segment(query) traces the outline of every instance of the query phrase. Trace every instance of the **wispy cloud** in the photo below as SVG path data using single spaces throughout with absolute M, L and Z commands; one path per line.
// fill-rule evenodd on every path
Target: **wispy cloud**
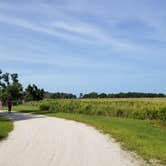
M 105 44 L 110 45 L 110 47 L 121 50 L 129 49 L 133 49 L 134 47 L 128 43 L 122 42 L 112 37 L 107 35 L 102 32 L 96 27 L 91 26 L 83 24 L 75 24 L 71 23 L 57 22 L 51 23 L 51 26 L 47 26 L 50 24 L 44 23 L 41 26 L 39 23 L 39 25 L 26 20 L 13 17 L 10 16 L 0 15 L 0 21 L 1 23 L 5 23 L 10 25 L 14 25 L 25 29 L 30 30 L 37 32 L 44 33 L 54 37 L 61 38 L 62 38 L 68 41 L 81 42 L 83 42 L 89 44 L 96 44 L 101 45 Z
M 9 14 L 3 13 L 0 12 L 0 21 L 1 23 L 5 23 L 10 25 L 14 25 L 25 29 L 34 31 L 40 33 L 44 33 L 53 37 L 61 38 L 66 40 L 68 41 L 79 42 L 83 42 L 89 44 L 107 45 L 117 50 L 132 50 L 136 48 L 137 50 L 137 46 L 132 43 L 113 37 L 110 32 L 108 34 L 103 28 L 103 27 L 89 23 L 90 22 L 79 21 L 71 15 L 67 15 L 67 13 L 69 6 L 65 5 L 64 9 L 57 5 L 55 8 L 57 9 L 55 13 L 52 12 L 49 14 L 55 17 L 55 20 L 52 16 L 49 20 L 49 22 L 45 16 L 46 15 L 40 15 L 44 18 L 39 22 L 36 22 L 36 21 L 32 19 L 28 19 L 21 16 L 20 17 L 14 17 Z M 8 11 L 12 11 L 13 9 L 19 11 L 23 9 L 27 12 L 30 12 L 32 9 L 38 9 L 37 6 L 30 6 L 26 5 L 22 8 L 18 5 L 13 7 L 11 5 L 3 3 L 0 3 L 0 7 L 7 10 Z M 52 7 L 41 2 L 39 2 L 39 6 L 40 10 L 36 10 L 36 16 L 38 13 L 38 11 L 52 11 Z M 46 9 L 48 10 L 43 10 Z
M 81 39 L 81 38 L 74 36 L 69 35 L 71 34 L 67 34 L 60 32 L 59 32 L 48 27 L 43 27 L 45 26 L 38 25 L 29 21 L 8 16 L 4 16 L 0 15 L 0 21 L 1 23 L 5 23 L 27 29 L 27 30 L 31 30 L 36 32 L 45 33 L 54 37 L 57 37 L 62 38 L 68 40 L 85 41 L 85 39 Z

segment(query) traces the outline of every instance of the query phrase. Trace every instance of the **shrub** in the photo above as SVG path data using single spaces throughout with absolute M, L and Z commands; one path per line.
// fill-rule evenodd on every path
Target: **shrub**
M 40 110 L 44 111 L 48 111 L 50 108 L 50 104 L 48 103 L 42 103 L 39 108 Z

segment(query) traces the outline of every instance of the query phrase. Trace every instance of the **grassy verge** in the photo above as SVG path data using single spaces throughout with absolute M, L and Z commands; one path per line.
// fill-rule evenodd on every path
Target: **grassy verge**
M 36 106 L 27 106 L 23 105 L 25 106 L 20 106 L 14 107 L 15 110 L 23 112 L 29 112 L 37 114 L 44 114 L 50 116 L 63 118 L 77 121 L 85 123 L 90 125 L 105 133 L 109 134 L 114 138 L 121 143 L 122 147 L 131 151 L 134 151 L 148 161 L 152 159 L 158 160 L 162 163 L 166 164 L 166 132 L 165 123 L 161 121 L 143 120 L 134 119 L 116 118 L 111 118 L 107 116 L 102 116 L 88 115 L 69 113 L 55 113 L 47 111 L 43 111 L 39 110 Z
M 13 130 L 13 123 L 7 119 L 3 117 L 0 116 L 0 140 L 5 138 L 9 135 L 7 134 Z

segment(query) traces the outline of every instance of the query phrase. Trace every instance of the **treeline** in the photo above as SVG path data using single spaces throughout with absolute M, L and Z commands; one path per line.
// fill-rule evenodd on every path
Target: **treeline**
M 82 99 L 91 98 L 159 98 L 166 97 L 166 95 L 159 93 L 142 93 L 136 92 L 120 93 L 115 93 L 117 94 L 111 93 L 113 94 L 99 93 L 93 92 L 86 94 L 80 93 L 79 97 L 76 96 L 76 95 L 69 93 L 59 93 L 61 92 L 53 93 L 45 92 L 45 97 L 43 98 L 50 99 L 74 99 L 78 98 Z
M 112 94 L 101 93 L 99 94 L 95 92 L 91 92 L 93 93 L 83 94 L 85 95 L 81 94 L 80 93 L 80 98 L 155 98 L 162 97 L 166 97 L 166 95 L 161 93 L 144 93 L 136 92 L 120 93 L 115 93 L 117 94 L 110 93 Z
M 31 85 L 31 84 L 26 87 L 24 91 L 23 87 L 24 86 L 20 83 L 19 78 L 17 73 L 11 73 L 13 74 L 7 73 L 3 73 L 0 69 L 0 101 L 2 101 L 4 105 L 6 104 L 8 100 L 12 100 L 13 104 L 18 104 L 23 102 L 24 101 L 41 100 L 44 98 L 44 94 L 45 94 L 44 90 L 39 88 L 34 84 Z
M 75 99 L 78 97 L 76 95 L 69 93 L 65 93 L 57 92 L 55 93 L 45 92 L 45 97 L 43 98 L 50 99 Z
M 50 99 L 74 99 L 78 98 L 82 99 L 91 98 L 159 98 L 166 97 L 166 95 L 161 93 L 144 93 L 136 92 L 120 93 L 110 93 L 112 94 L 100 93 L 93 92 L 86 94 L 80 93 L 79 97 L 76 96 L 76 95 L 69 93 L 63 93 L 57 92 L 55 93 L 45 92 L 45 97 L 43 98 Z
M 1 100 L 4 104 L 5 103 L 9 100 L 11 100 L 16 104 L 20 103 L 24 101 L 35 101 L 45 99 L 64 99 L 89 98 L 149 98 L 162 97 L 166 97 L 166 95 L 159 93 L 160 94 L 154 93 L 140 93 L 136 92 L 120 93 L 113 94 L 99 93 L 93 92 L 86 94 L 80 93 L 79 97 L 76 96 L 76 95 L 69 93 L 62 93 L 58 92 L 54 93 L 46 92 L 42 89 L 38 88 L 37 85 L 33 84 L 29 84 L 24 91 L 23 85 L 20 83 L 19 78 L 17 73 L 11 73 L 13 74 L 7 73 L 3 73 L 0 69 L 0 102 Z
M 76 95 L 69 93 L 61 93 L 59 92 L 55 93 L 45 92 L 44 89 L 42 89 L 38 88 L 38 86 L 34 84 L 30 84 L 24 89 L 23 85 L 20 83 L 18 74 L 16 73 L 11 73 L 13 74 L 7 73 L 3 73 L 0 69 L 0 101 L 2 101 L 4 105 L 5 104 L 6 104 L 8 100 L 12 100 L 14 104 L 18 104 L 23 102 L 26 101 L 36 101 L 44 99 L 76 99 L 77 97 Z

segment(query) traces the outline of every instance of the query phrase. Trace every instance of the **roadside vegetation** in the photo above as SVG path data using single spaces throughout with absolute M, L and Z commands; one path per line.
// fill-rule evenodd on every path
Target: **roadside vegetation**
M 152 119 L 159 120 L 166 120 L 166 99 L 149 99 L 143 98 L 145 99 L 92 99 L 72 100 L 45 100 L 40 103 L 39 108 L 42 111 L 57 112 L 72 113 L 76 113 L 80 114 L 105 116 L 114 117 L 130 118 L 137 119 L 147 119 L 154 120 Z
M 0 140 L 1 140 L 7 137 L 10 131 L 11 132 L 13 129 L 13 123 L 9 120 L 4 117 L 0 116 Z
M 135 152 L 141 156 L 149 162 L 154 161 L 161 163 L 166 164 L 166 117 L 165 119 L 166 111 L 166 99 L 147 99 L 95 99 L 63 100 L 65 99 L 57 100 L 47 100 L 36 102 L 30 102 L 14 107 L 15 111 L 30 112 L 36 114 L 44 114 L 50 116 L 63 118 L 77 121 L 85 123 L 95 127 L 99 130 L 112 136 L 117 141 L 121 143 L 122 147 L 131 151 Z

